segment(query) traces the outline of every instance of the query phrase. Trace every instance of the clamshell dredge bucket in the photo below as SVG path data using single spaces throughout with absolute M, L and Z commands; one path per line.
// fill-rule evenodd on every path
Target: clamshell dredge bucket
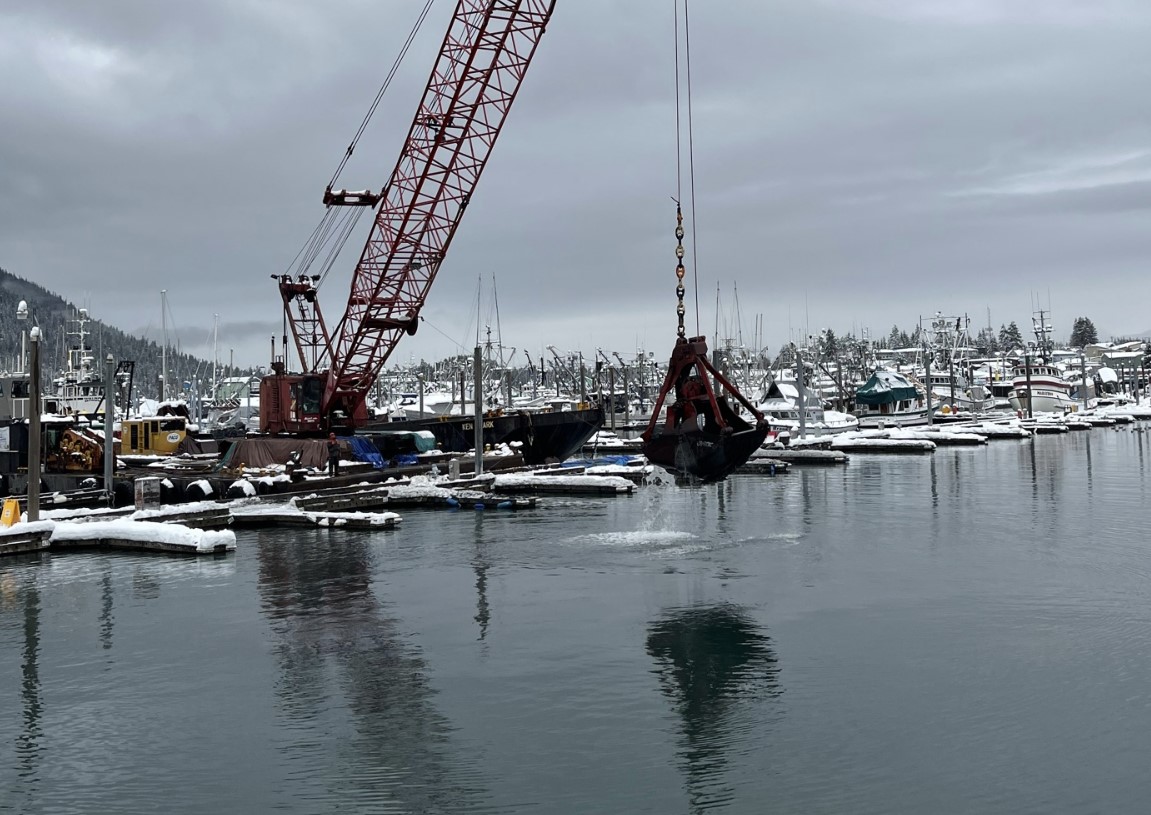
M 746 461 L 763 442 L 769 430 L 769 422 L 709 363 L 705 337 L 684 338 L 680 336 L 674 347 L 666 376 L 648 426 L 642 435 L 644 455 L 652 462 L 681 478 L 709 482 L 721 480 Z M 728 400 L 729 395 L 743 405 L 754 419 L 754 424 L 738 415 Z M 712 384 L 713 379 L 724 391 L 717 394 Z
M 709 363 L 705 336 L 686 338 L 684 325 L 685 305 L 684 231 L 682 208 L 676 201 L 676 254 L 677 336 L 664 382 L 653 409 L 651 420 L 641 437 L 643 441 L 642 451 L 649 461 L 662 467 L 682 479 L 709 482 L 721 480 L 746 461 L 765 439 L 770 427 L 766 419 L 726 378 Z M 742 418 L 728 402 L 728 394 L 747 409 L 754 423 Z M 723 388 L 723 393 L 716 394 L 713 381 Z M 664 416 L 663 406 L 672 397 Z

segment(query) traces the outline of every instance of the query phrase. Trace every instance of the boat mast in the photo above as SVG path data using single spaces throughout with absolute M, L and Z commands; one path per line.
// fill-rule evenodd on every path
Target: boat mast
M 218 369 L 219 365 L 218 344 L 218 312 L 214 317 L 213 342 L 213 358 L 212 381 L 212 395 L 215 399 L 218 385 Z
M 162 339 L 162 369 L 160 391 L 160 402 L 164 402 L 166 398 L 168 380 L 167 357 L 166 307 L 166 290 L 161 290 L 161 297 Z

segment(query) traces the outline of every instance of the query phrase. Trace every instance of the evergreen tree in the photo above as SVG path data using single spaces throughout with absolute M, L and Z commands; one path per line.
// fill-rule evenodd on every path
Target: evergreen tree
M 1097 343 L 1098 339 L 1097 331 L 1092 321 L 1086 317 L 1077 317 L 1074 322 L 1069 343 L 1072 347 L 1082 348 L 1090 344 Z
M 1000 350 L 998 337 L 992 328 L 988 326 L 981 329 L 978 334 L 975 340 L 976 347 L 982 355 L 988 355 L 996 353 Z
M 999 336 L 999 340 L 1000 350 L 1005 352 L 1017 349 L 1024 348 L 1025 344 L 1021 333 L 1016 323 L 1013 321 L 1005 327 L 1001 325 Z
M 834 358 L 839 350 L 839 342 L 833 330 L 828 327 L 821 335 L 819 341 L 820 349 L 821 353 L 824 358 Z

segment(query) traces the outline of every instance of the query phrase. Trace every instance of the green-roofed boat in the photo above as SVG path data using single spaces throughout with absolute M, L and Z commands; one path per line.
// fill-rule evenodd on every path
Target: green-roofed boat
M 855 414 L 859 419 L 860 428 L 902 427 L 928 424 L 928 415 L 925 391 L 905 375 L 894 371 L 878 370 L 857 390 L 855 401 L 856 407 Z

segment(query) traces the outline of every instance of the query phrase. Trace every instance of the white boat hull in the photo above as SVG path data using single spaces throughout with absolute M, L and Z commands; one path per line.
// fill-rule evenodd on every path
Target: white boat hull
M 1060 390 L 1034 386 L 1031 400 L 1031 409 L 1033 413 L 1064 413 L 1073 409 L 1076 403 L 1071 399 L 1069 393 Z M 1008 398 L 1013 410 L 1026 412 L 1028 408 L 1028 393 L 1026 388 L 1012 390 Z
M 858 415 L 860 429 L 883 429 L 915 426 L 928 424 L 928 414 L 926 406 L 903 412 L 883 413 L 877 412 Z

